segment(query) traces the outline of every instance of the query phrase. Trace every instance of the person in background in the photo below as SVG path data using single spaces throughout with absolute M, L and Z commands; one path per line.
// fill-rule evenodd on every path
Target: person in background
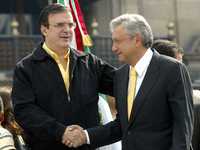
M 194 107 L 194 127 L 192 141 L 193 150 L 200 150 L 200 90 L 196 89 L 193 90 Z
M 10 132 L 14 140 L 14 144 L 16 149 L 19 150 L 23 150 L 27 149 L 23 138 L 25 137 L 22 129 L 19 125 L 15 120 L 14 114 L 13 113 L 13 109 L 11 99 L 11 88 L 7 86 L 2 86 L 4 87 L 0 87 L 0 95 L 2 99 L 4 107 L 4 118 L 2 122 L 1 121 L 2 126 Z
M 92 146 L 96 147 L 108 144 L 116 141 L 120 139 L 122 140 L 122 149 L 127 150 L 190 150 L 192 137 L 193 125 L 193 107 L 192 90 L 190 77 L 185 65 L 179 61 L 160 54 L 154 49 L 151 48 L 153 43 L 153 34 L 150 26 L 143 16 L 136 14 L 124 14 L 112 20 L 110 24 L 113 42 L 112 49 L 118 56 L 118 60 L 126 64 L 116 71 L 114 82 L 114 95 L 116 99 L 118 115 L 114 121 L 102 126 L 87 129 L 74 125 L 70 127 L 71 131 L 66 143 L 70 147 L 77 147 L 86 143 Z
M 196 89 L 193 89 L 193 93 L 194 109 L 194 124 L 193 131 L 192 144 L 193 150 L 199 150 L 200 148 L 200 90 Z M 153 45 L 152 48 L 154 48 L 161 54 L 172 57 L 178 60 L 181 60 L 179 59 L 182 58 L 177 56 L 182 56 L 180 51 L 178 50 L 180 49 L 176 43 L 166 40 L 156 40 Z
M 113 121 L 113 117 L 116 115 L 112 116 L 112 114 L 110 108 L 111 107 L 106 100 L 106 98 L 103 98 L 100 94 L 99 98 L 98 107 L 99 109 L 101 125 L 107 124 L 108 122 Z M 108 145 L 97 148 L 96 150 L 121 150 L 121 141 Z
M 14 150 L 16 149 L 14 143 L 13 137 L 10 131 L 5 128 L 2 124 L 4 121 L 5 116 L 4 113 L 4 106 L 3 101 L 0 95 L 0 150 Z
M 113 80 L 115 68 L 110 65 L 99 58 L 90 53 L 87 54 L 76 50 L 70 47 L 74 30 L 76 26 L 73 20 L 70 8 L 67 5 L 66 7 L 60 4 L 53 3 L 45 7 L 40 13 L 39 24 L 40 29 L 43 39 L 39 45 L 33 50 L 33 52 L 18 62 L 14 70 L 12 94 L 12 98 L 15 116 L 17 121 L 22 127 L 25 133 L 30 137 L 27 141 L 31 149 L 32 150 L 67 150 L 71 149 L 64 145 L 64 140 L 68 133 L 69 132 L 67 126 L 74 124 L 78 124 L 86 128 L 93 127 L 99 125 L 100 121 L 98 106 L 99 92 L 108 95 L 113 95 Z M 84 145 L 76 150 L 93 150 L 93 148 L 88 145 Z
M 178 46 L 178 51 L 176 53 L 176 59 L 182 62 L 183 60 L 184 55 L 184 51 L 183 48 L 179 47 Z
M 184 54 L 183 49 L 184 48 L 179 47 L 177 43 L 167 40 L 162 39 L 158 39 L 154 41 L 152 47 L 153 48 L 154 48 L 161 54 L 172 57 L 182 62 Z

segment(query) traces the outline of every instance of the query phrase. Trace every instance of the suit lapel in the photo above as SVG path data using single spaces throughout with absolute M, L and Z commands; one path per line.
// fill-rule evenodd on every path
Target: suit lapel
M 118 86 L 117 85 L 118 90 L 117 88 L 118 105 L 118 108 L 121 113 L 121 116 L 123 117 L 120 118 L 122 122 L 124 125 L 124 127 L 127 127 L 128 126 L 127 109 L 127 97 L 128 83 L 129 75 L 128 77 L 129 73 L 129 65 L 126 65 L 120 69 L 118 73 L 119 73 L 118 76 L 117 82 Z
M 133 106 L 129 123 L 129 125 L 134 121 L 142 107 L 145 102 L 146 98 L 156 82 L 158 78 L 159 74 L 159 63 L 157 63 L 158 59 L 158 55 L 155 51 L 153 55 L 153 56 L 148 68 L 145 76 L 142 83 L 140 88 L 135 98 Z

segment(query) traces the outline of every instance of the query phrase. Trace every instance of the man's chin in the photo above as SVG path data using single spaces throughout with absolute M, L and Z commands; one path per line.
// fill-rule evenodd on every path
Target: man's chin
M 119 56 L 118 59 L 119 62 L 124 63 L 125 62 L 124 58 L 123 58 Z
M 70 42 L 69 41 L 66 41 L 62 42 L 63 47 L 70 47 Z
M 69 44 L 60 44 L 60 45 L 56 47 L 58 48 L 59 46 L 59 49 L 65 49 L 70 47 Z
M 66 43 L 69 45 L 69 44 L 71 41 L 71 39 L 67 38 L 63 39 L 61 39 L 61 42 Z

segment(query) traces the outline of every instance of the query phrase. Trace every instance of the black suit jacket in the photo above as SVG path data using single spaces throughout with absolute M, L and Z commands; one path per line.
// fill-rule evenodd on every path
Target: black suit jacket
M 125 65 L 117 71 L 114 84 L 114 94 L 116 98 L 118 115 L 115 121 L 111 122 L 104 126 L 91 129 L 88 129 L 91 144 L 94 146 L 99 146 L 111 143 L 122 138 L 122 146 L 123 150 L 189 150 L 192 135 L 193 117 L 193 113 L 192 90 L 189 76 L 185 66 L 181 63 L 168 57 L 160 55 L 154 51 L 153 56 L 143 81 L 134 101 L 130 121 L 128 121 L 127 114 L 127 95 L 129 72 L 129 65 Z
M 199 98 L 195 104 L 194 102 L 194 127 L 192 141 L 193 150 L 200 150 L 200 107 Z
M 32 53 L 20 61 L 15 68 L 13 85 L 12 96 L 15 116 L 18 121 L 30 138 L 28 141 L 32 150 L 65 150 L 70 149 L 62 144 L 61 141 L 62 136 L 67 125 L 78 124 L 85 128 L 97 126 L 100 120 L 98 110 L 98 92 L 113 94 L 113 76 L 114 68 L 104 62 L 92 54 L 84 54 L 72 49 L 70 53 L 70 82 L 69 93 L 67 93 L 60 71 L 55 61 L 42 49 L 42 45 L 39 45 Z M 86 150 L 90 149 L 87 145 L 77 148 L 80 150 Z

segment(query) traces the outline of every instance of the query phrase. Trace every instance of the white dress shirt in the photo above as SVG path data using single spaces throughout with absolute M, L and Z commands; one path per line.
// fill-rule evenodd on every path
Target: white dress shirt
M 131 66 L 136 68 L 135 69 L 137 74 L 136 88 L 135 91 L 135 96 L 136 96 L 139 90 L 144 78 L 148 67 L 152 58 L 153 54 L 152 50 L 149 48 L 140 60 L 137 62 L 135 66 Z

